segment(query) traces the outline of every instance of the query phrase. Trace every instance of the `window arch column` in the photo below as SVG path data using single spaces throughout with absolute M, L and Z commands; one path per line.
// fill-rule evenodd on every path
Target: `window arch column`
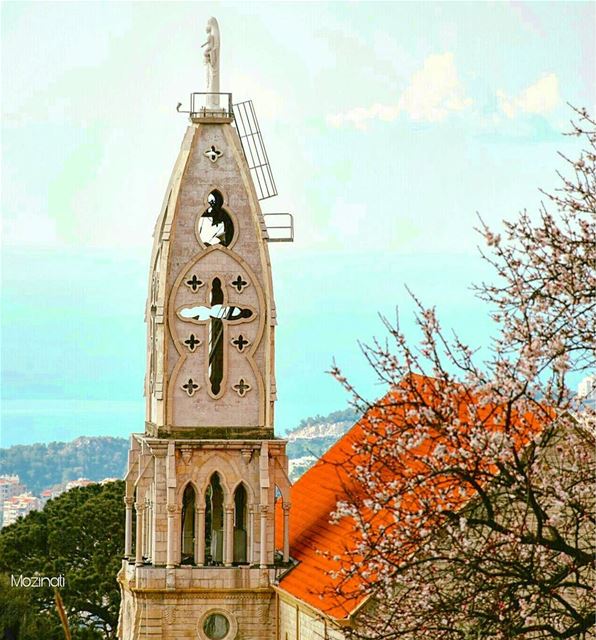
M 256 505 L 250 504 L 248 508 L 248 520 L 247 543 L 247 562 L 252 565 L 255 561 L 254 545 L 255 543 L 254 526 Z
M 234 541 L 234 506 L 231 504 L 226 504 L 224 511 L 225 512 L 224 525 L 224 538 L 225 542 L 224 553 L 224 566 L 232 566 L 233 561 Z
M 204 503 L 200 504 L 196 507 L 195 526 L 195 563 L 199 566 L 204 566 L 205 562 L 205 511 L 206 511 Z
M 268 506 L 265 504 L 261 504 L 260 507 L 260 556 L 259 560 L 261 568 L 267 568 L 267 526 Z
M 124 499 L 126 511 L 125 512 L 125 546 L 124 555 L 127 560 L 131 560 L 132 550 L 132 514 L 133 508 L 134 498 L 130 496 L 126 496 Z
M 135 553 L 135 566 L 143 566 L 143 532 L 144 528 L 143 523 L 143 519 L 144 503 L 138 500 L 134 503 L 136 514 L 136 530 Z
M 290 502 L 282 502 L 283 516 L 283 562 L 288 564 L 289 560 L 289 517 L 291 505 Z
M 176 555 L 176 519 L 177 509 L 176 505 L 171 503 L 167 505 L 167 545 L 166 564 L 167 568 L 173 568 L 177 565 Z

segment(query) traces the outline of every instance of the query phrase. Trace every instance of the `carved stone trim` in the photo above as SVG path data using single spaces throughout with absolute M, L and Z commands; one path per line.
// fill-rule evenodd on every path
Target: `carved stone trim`
M 189 447 L 181 447 L 180 451 L 182 459 L 185 465 L 189 464 L 192 458 L 192 449 Z

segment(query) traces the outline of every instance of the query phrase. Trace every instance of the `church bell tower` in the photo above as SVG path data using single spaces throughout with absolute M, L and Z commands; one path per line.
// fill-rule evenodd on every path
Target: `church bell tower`
M 289 488 L 285 442 L 274 437 L 275 374 L 274 369 L 274 329 L 276 324 L 267 231 L 247 151 L 241 139 L 230 94 L 219 93 L 220 36 L 217 21 L 213 17 L 207 23 L 207 41 L 203 46 L 208 91 L 191 94 L 188 124 L 154 231 L 146 312 L 147 333 L 146 418 L 144 433 L 132 434 L 126 478 L 125 558 L 118 576 L 122 593 L 118 637 L 123 639 L 275 640 L 276 610 L 272 583 L 289 562 Z M 274 501 L 280 500 L 283 510 L 283 549 L 275 550 Z

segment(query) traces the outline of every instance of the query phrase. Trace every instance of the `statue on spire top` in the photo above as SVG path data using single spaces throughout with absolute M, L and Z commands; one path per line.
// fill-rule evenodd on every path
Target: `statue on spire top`
M 215 17 L 210 17 L 206 25 L 207 41 L 201 46 L 205 48 L 203 56 L 206 67 L 207 85 L 207 92 L 211 94 L 207 96 L 206 105 L 208 109 L 220 109 L 219 99 L 219 95 L 212 94 L 219 94 L 219 67 L 220 45 L 220 35 L 218 23 Z

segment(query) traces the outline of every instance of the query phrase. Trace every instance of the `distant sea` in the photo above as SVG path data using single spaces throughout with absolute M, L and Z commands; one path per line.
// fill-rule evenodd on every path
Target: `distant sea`
M 125 436 L 144 429 L 143 384 L 146 360 L 146 329 L 143 319 L 145 305 L 148 251 L 126 252 L 80 249 L 18 249 L 2 251 L 1 350 L 1 407 L 0 446 L 69 440 L 84 435 Z M 413 316 L 417 307 L 403 285 L 408 284 L 426 305 L 434 305 L 447 335 L 454 329 L 474 348 L 486 345 L 494 327 L 485 304 L 475 297 L 468 283 L 485 279 L 490 271 L 477 256 L 386 253 L 356 251 L 310 253 L 307 249 L 279 252 L 272 247 L 278 325 L 276 329 L 276 365 L 277 401 L 275 411 L 275 430 L 280 435 L 297 426 L 301 419 L 346 408 L 350 396 L 327 372 L 335 361 L 356 388 L 371 400 L 386 392 L 360 351 L 359 340 L 370 344 L 375 335 L 383 341 L 387 334 L 378 315 L 379 311 L 393 321 L 398 307 L 400 327 L 414 343 L 421 337 Z
M 38 442 L 69 441 L 81 436 L 103 436 L 128 437 L 130 433 L 144 431 L 144 402 L 119 401 L 53 400 L 3 400 L 1 409 L 0 446 L 4 448 L 19 444 L 30 444 Z

